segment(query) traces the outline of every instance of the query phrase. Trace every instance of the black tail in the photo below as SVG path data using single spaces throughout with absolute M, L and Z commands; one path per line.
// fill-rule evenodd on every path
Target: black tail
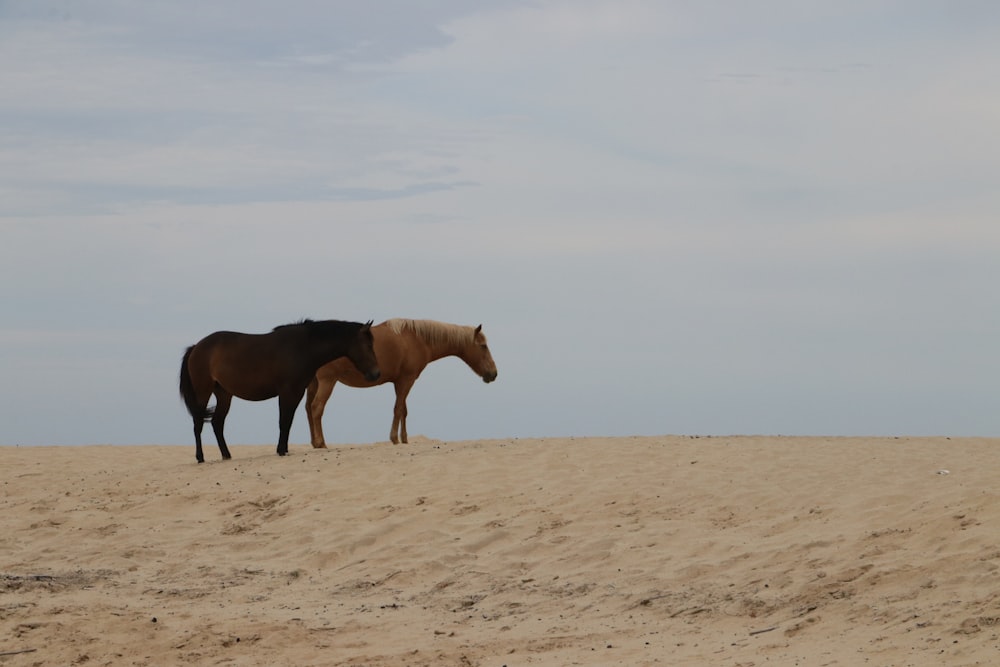
M 199 405 L 197 399 L 188 367 L 188 360 L 195 346 L 189 346 L 183 356 L 180 371 L 179 385 L 180 393 L 189 412 L 194 419 L 200 419 L 204 421 L 210 420 L 214 412 L 214 408 L 207 408 Z

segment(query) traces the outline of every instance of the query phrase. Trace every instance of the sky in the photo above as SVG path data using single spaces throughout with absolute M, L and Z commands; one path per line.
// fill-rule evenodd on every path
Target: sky
M 455 357 L 430 364 L 409 396 L 409 433 L 439 439 L 688 434 L 907 435 L 999 436 L 1000 425 L 1000 4 L 984 0 L 944 3 L 915 0 L 707 2 L 656 0 L 497 0 L 251 1 L 3 0 L 0 11 L 0 445 L 192 444 L 191 423 L 176 390 L 184 348 L 217 329 L 260 333 L 304 317 L 361 321 L 411 316 L 484 327 L 500 373 L 487 386 Z M 387 441 L 394 395 L 387 385 L 372 389 L 336 388 L 323 421 L 329 443 Z M 277 440 L 277 402 L 234 402 L 226 427 L 229 444 L 268 444 Z M 302 407 L 292 427 L 292 449 L 309 441 Z

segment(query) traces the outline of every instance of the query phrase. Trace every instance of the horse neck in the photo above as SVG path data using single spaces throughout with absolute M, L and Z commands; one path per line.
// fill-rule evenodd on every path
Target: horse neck
M 347 340 L 336 338 L 326 337 L 313 346 L 306 345 L 305 347 L 310 350 L 310 355 L 314 364 L 322 365 L 346 355 L 349 348 L 349 344 Z
M 317 348 L 314 352 L 314 362 L 319 365 L 323 365 L 341 357 L 346 357 L 348 346 L 344 341 L 328 341 Z
M 456 356 L 464 359 L 465 352 L 468 347 L 468 343 L 450 339 L 449 337 L 443 337 L 439 339 L 435 339 L 430 337 L 423 337 L 413 334 L 416 339 L 424 346 L 431 362 L 447 357 Z

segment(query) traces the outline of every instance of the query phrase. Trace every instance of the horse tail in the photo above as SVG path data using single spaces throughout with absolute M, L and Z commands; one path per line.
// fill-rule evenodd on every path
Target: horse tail
M 194 419 L 206 421 L 211 419 L 214 409 L 201 406 L 198 401 L 189 369 L 188 362 L 194 348 L 193 344 L 192 346 L 188 347 L 183 356 L 180 370 L 179 385 L 180 393 L 189 412 Z

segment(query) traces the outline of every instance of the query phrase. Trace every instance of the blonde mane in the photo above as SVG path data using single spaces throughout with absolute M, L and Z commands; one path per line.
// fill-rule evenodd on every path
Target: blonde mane
M 474 342 L 474 327 L 429 320 L 418 320 L 402 318 L 393 318 L 385 322 L 395 334 L 399 334 L 405 330 L 412 331 L 415 335 L 431 345 L 467 345 Z

